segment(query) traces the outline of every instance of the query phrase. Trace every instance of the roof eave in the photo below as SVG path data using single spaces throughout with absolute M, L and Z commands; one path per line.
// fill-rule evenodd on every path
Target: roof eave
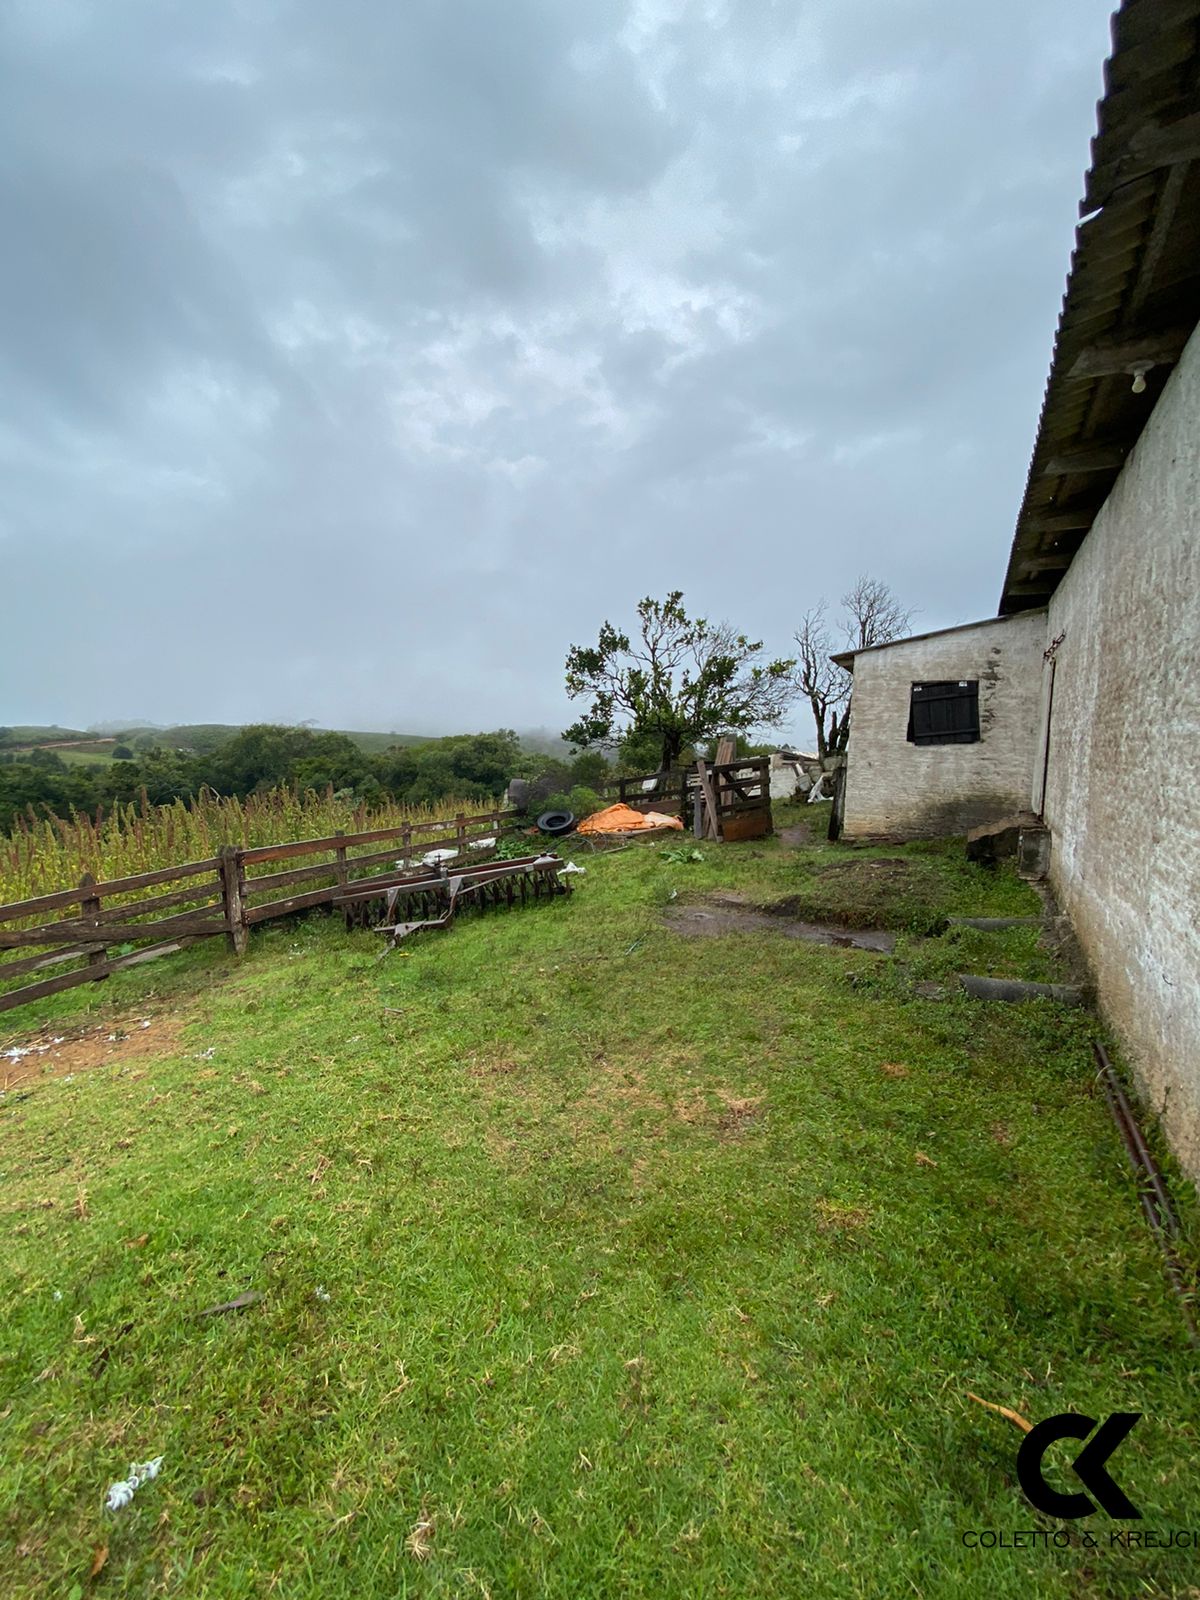
M 999 606 L 1002 617 L 1047 604 L 1106 500 L 1200 317 L 1200 115 L 1198 103 L 1200 0 L 1126 0 L 1113 19 L 1113 51 L 1105 69 L 1105 86 L 1077 232 L 1034 449 Z

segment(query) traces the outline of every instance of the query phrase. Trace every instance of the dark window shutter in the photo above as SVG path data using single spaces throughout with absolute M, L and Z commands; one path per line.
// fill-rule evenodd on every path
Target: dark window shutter
M 978 742 L 980 735 L 978 696 L 978 680 L 971 681 L 912 683 L 908 739 L 917 745 Z

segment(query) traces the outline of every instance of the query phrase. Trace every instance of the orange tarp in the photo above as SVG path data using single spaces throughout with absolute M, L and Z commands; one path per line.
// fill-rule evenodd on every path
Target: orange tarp
M 678 817 L 652 812 L 641 813 L 621 802 L 591 815 L 579 823 L 577 831 L 582 834 L 597 834 L 645 831 L 667 828 L 683 831 L 683 823 Z

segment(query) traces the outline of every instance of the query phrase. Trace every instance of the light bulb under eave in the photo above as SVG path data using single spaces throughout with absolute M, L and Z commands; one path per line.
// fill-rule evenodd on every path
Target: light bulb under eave
M 1146 389 L 1146 373 L 1149 367 L 1139 365 L 1133 369 L 1132 393 L 1141 395 Z

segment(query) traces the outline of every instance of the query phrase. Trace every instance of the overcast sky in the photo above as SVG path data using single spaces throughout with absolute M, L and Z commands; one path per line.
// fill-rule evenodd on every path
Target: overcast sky
M 1109 40 L 1103 0 L 740 0 L 293 0 L 8 0 L 0 11 L 0 578 L 0 722 L 315 720 L 327 726 L 433 731 L 564 724 L 563 656 L 646 595 L 682 587 L 688 605 L 786 649 L 801 610 L 867 571 L 891 582 L 923 630 L 994 614 L 1035 430 Z

